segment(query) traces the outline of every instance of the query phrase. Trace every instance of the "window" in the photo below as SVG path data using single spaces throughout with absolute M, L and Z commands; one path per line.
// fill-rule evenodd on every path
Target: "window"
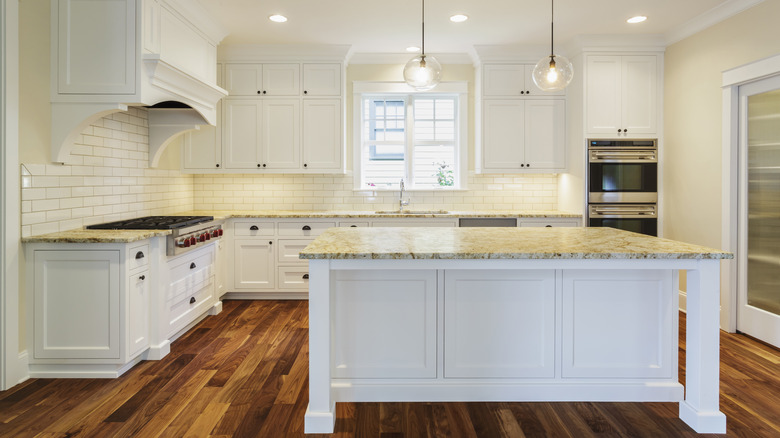
M 461 146 L 461 139 L 465 137 L 465 117 L 462 110 L 464 97 L 459 92 L 426 93 L 356 93 L 355 105 L 359 105 L 359 119 L 355 121 L 360 130 L 356 134 L 355 149 L 356 189 L 397 190 L 402 178 L 407 188 L 419 190 L 463 189 L 462 178 L 465 162 L 465 145 Z

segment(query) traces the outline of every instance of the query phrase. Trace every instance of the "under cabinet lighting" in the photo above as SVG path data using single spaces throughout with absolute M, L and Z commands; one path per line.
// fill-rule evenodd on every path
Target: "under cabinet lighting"
M 461 14 L 458 14 L 451 16 L 450 19 L 451 22 L 459 23 L 468 20 L 468 16 Z
M 630 23 L 634 24 L 635 23 L 639 23 L 643 22 L 648 19 L 647 18 L 646 16 L 640 16 L 635 16 L 628 19 L 627 22 Z
M 272 22 L 282 23 L 287 21 L 287 17 L 284 16 L 279 14 L 277 14 L 269 16 L 269 20 L 274 21 Z

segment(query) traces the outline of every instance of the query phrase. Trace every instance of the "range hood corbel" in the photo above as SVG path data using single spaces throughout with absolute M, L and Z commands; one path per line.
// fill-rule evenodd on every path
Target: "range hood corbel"
M 150 145 L 149 157 L 150 167 L 157 167 L 160 158 L 165 148 L 180 134 L 188 131 L 200 129 L 201 125 L 209 124 L 199 112 L 190 108 L 155 108 L 153 107 L 148 109 L 149 115 L 149 147 Z

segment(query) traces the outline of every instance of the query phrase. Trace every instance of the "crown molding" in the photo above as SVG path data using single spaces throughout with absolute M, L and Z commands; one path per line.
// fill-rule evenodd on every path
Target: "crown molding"
M 348 60 L 348 64 L 399 64 L 404 65 L 413 57 L 417 55 L 414 53 L 354 53 Z M 434 56 L 442 65 L 451 64 L 475 64 L 473 56 L 467 53 L 430 53 L 429 56 Z
M 665 38 L 664 45 L 668 46 L 680 41 L 706 29 L 763 2 L 765 0 L 730 0 L 723 3 L 669 31 L 664 36 Z
M 568 53 L 591 52 L 623 52 L 627 51 L 636 52 L 663 52 L 665 48 L 663 35 L 655 34 L 625 35 L 581 35 L 574 38 L 569 44 L 565 45 Z
M 267 62 L 292 62 L 304 60 L 309 61 L 320 61 L 343 62 L 347 59 L 351 49 L 351 45 L 275 45 L 251 44 L 237 44 L 233 45 L 219 45 L 217 56 L 219 62 L 256 62 L 260 60 Z

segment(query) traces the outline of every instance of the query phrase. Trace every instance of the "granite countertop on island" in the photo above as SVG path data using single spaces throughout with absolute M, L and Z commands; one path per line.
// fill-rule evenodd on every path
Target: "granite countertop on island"
M 562 227 L 558 228 L 344 228 L 327 230 L 300 252 L 300 259 L 729 259 L 734 257 L 731 253 L 701 246 L 609 228 L 572 228 Z

